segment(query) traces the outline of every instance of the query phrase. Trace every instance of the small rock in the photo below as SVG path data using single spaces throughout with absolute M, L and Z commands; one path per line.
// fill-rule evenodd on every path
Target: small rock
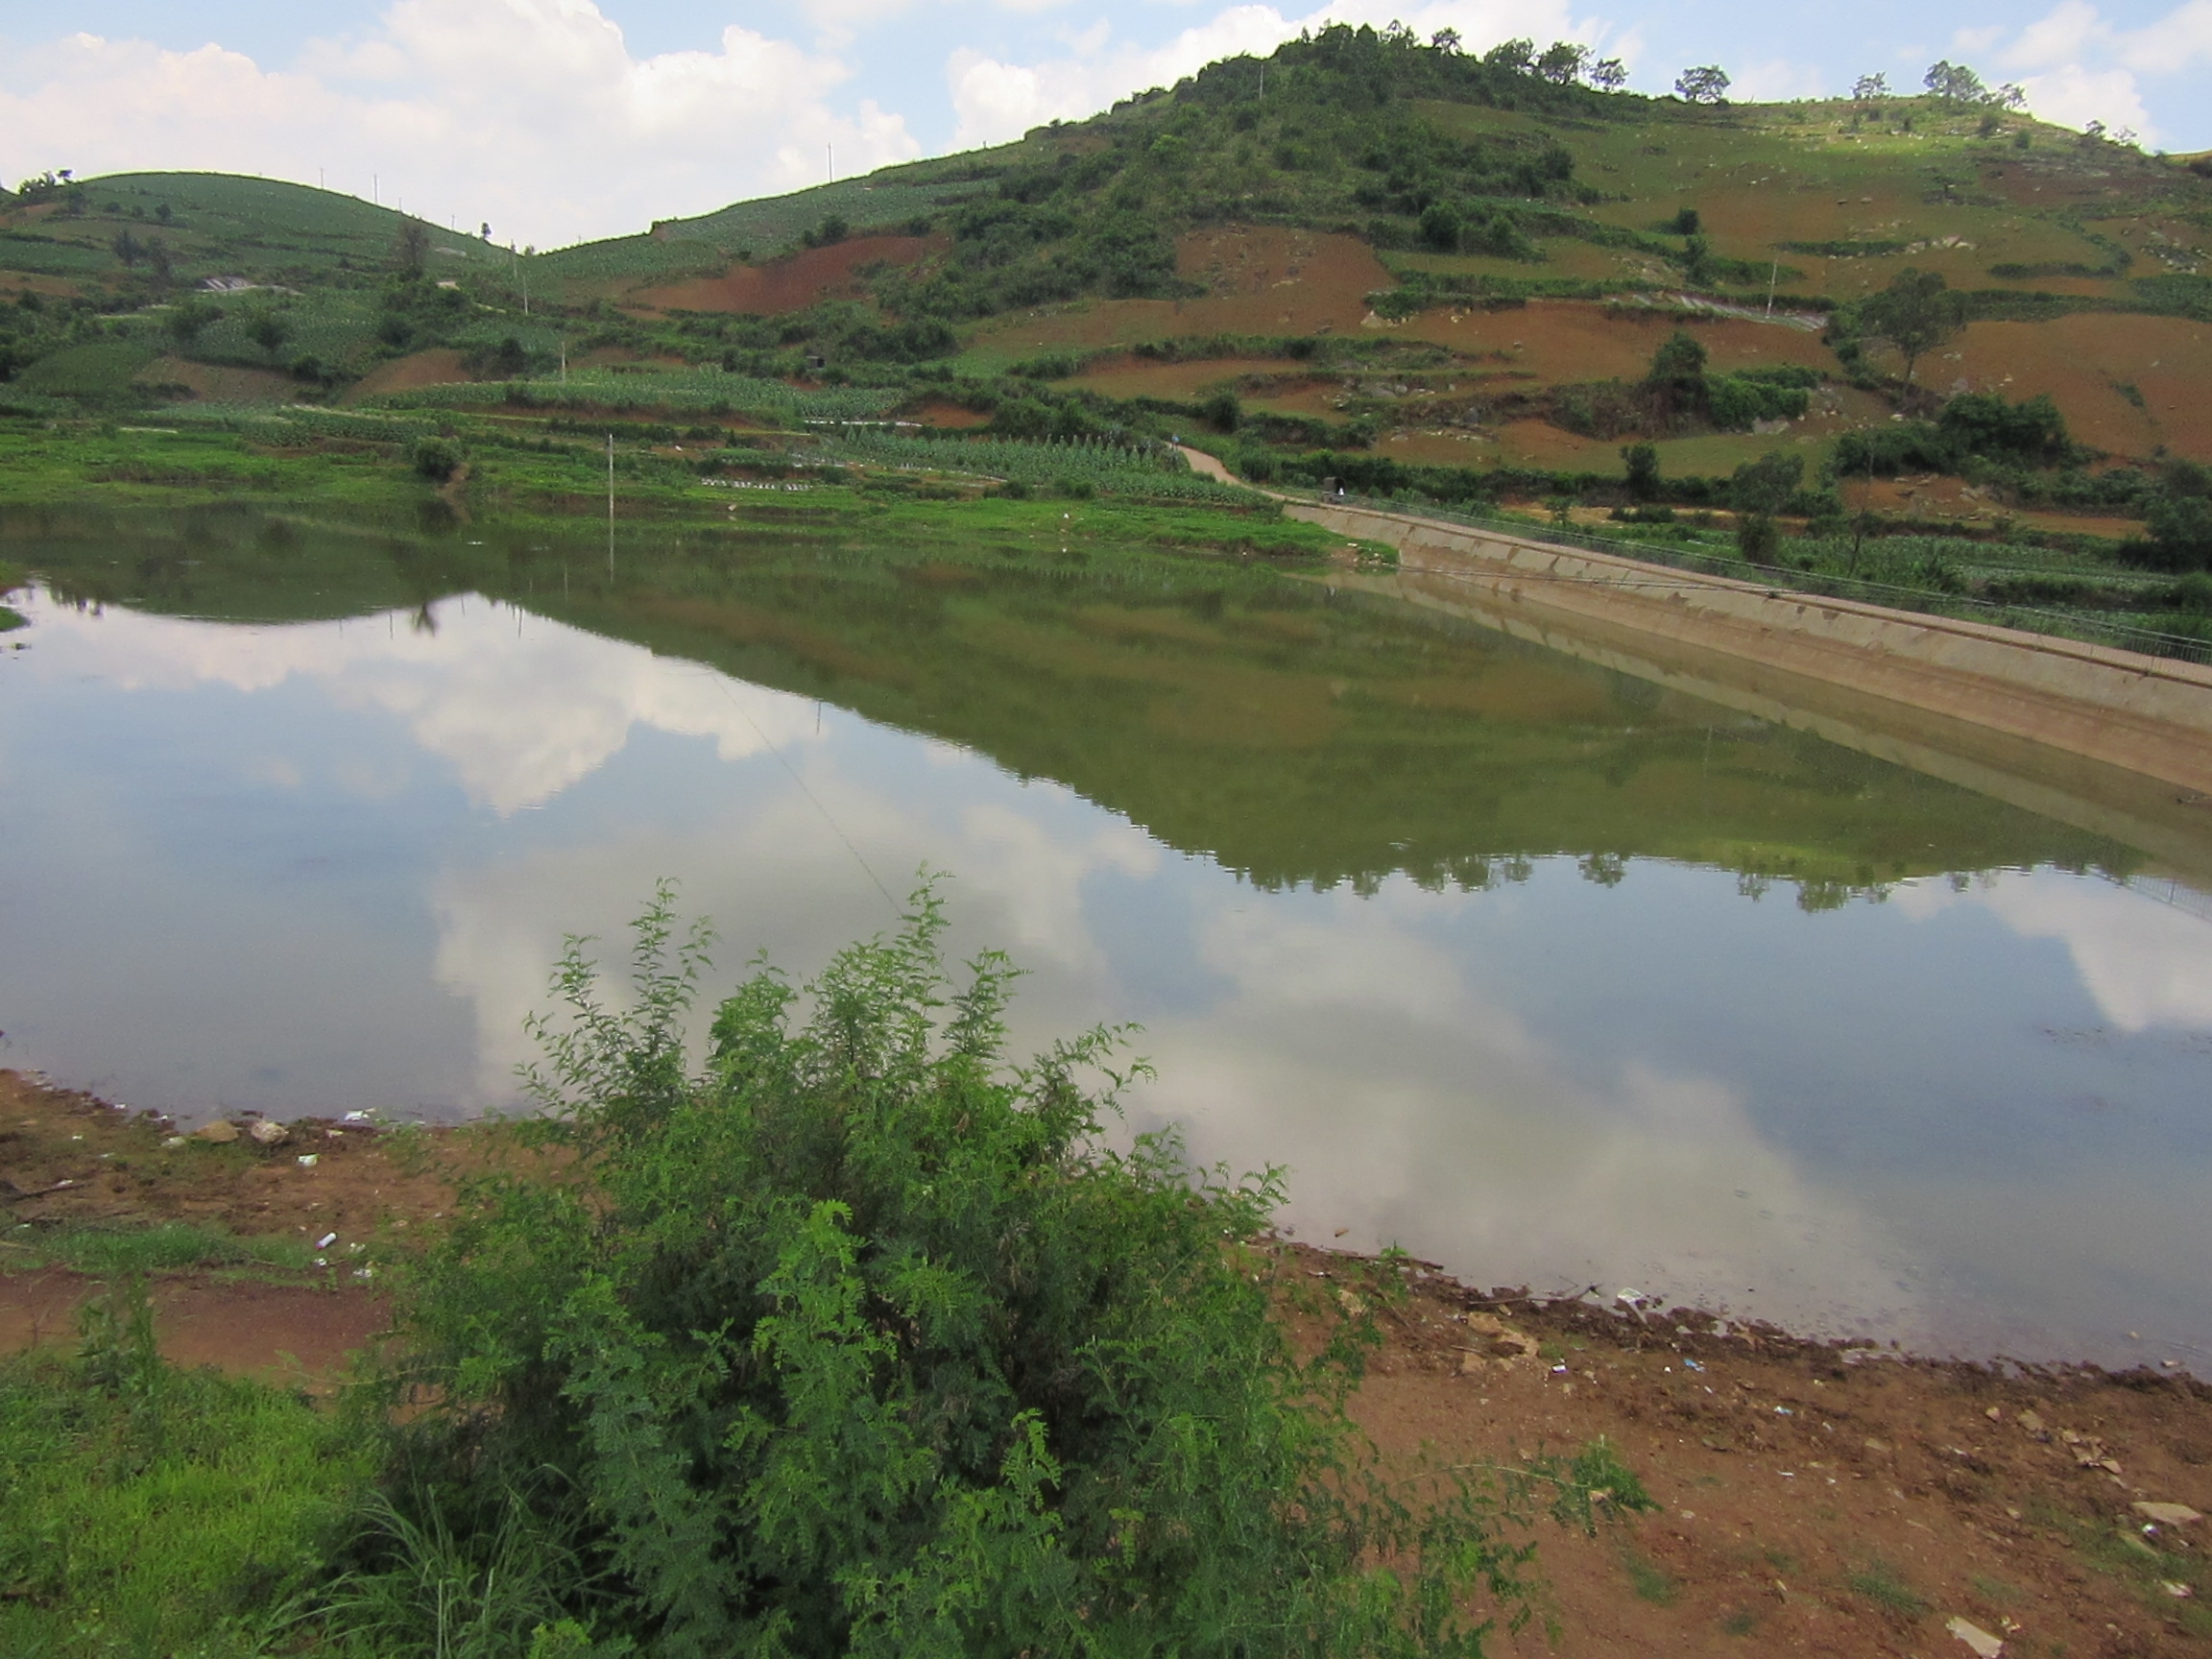
M 2159 1525 L 2184 1525 L 2200 1521 L 2203 1517 L 2200 1512 L 2186 1505 L 2160 1502 L 2138 1502 L 2131 1504 L 2132 1509 L 2147 1520 Z
M 2031 1436 L 2043 1440 L 2050 1439 L 2050 1432 L 2037 1411 L 2027 1409 L 2019 1413 L 2015 1420 L 2018 1426 Z
M 2187 1599 L 2193 1597 L 2193 1589 L 2187 1584 L 2175 1581 L 2161 1581 L 2161 1590 L 2170 1597 L 2180 1599 Z
M 298 1156 L 297 1162 L 300 1166 L 305 1168 L 311 1168 L 317 1166 L 319 1159 L 318 1155 L 311 1154 Z
M 1953 1617 L 1945 1627 L 1952 1635 L 1964 1644 L 1981 1659 L 1994 1659 L 2003 1652 L 2004 1643 L 2002 1639 L 1960 1617 Z
M 160 1143 L 163 1149 L 172 1150 L 183 1147 L 186 1143 L 186 1138 L 180 1135 L 172 1135 L 164 1139 Z
M 228 1144 L 238 1140 L 239 1132 L 235 1125 L 226 1120 L 216 1120 L 205 1125 L 195 1132 L 195 1138 L 204 1142 L 216 1144 Z
M 255 1142 L 266 1147 L 280 1145 L 289 1139 L 289 1130 L 282 1124 L 267 1119 L 261 1119 L 252 1123 L 248 1132 Z
M 1984 1416 L 1991 1421 L 2000 1421 L 2002 1417 L 2002 1407 L 1993 1406 L 1985 1409 Z

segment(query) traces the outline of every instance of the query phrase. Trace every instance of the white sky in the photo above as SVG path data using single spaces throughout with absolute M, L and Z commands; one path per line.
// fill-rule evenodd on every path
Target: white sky
M 1683 66 L 1718 60 L 1753 99 L 1834 93 L 1875 69 L 1907 87 L 1939 56 L 1971 62 L 1990 81 L 2020 80 L 2044 119 L 2133 128 L 2148 144 L 2184 152 L 2212 145 L 2212 105 L 2199 90 L 2212 63 L 2212 0 L 2064 0 L 2022 9 L 2000 0 L 1860 0 L 1845 27 L 1826 9 L 1712 0 L 1344 0 L 1310 11 L 1304 0 L 1222 5 L 1222 0 L 333 0 L 312 8 L 268 0 L 0 1 L 0 177 L 174 167 L 256 172 L 406 203 L 411 210 L 543 246 L 644 228 L 647 223 L 822 181 L 833 160 L 838 174 L 1008 138 L 1053 116 L 1074 118 L 1236 51 L 1265 51 L 1305 25 L 1404 19 L 1425 35 L 1450 24 L 1476 49 L 1511 35 L 1579 39 L 1628 60 L 1634 87 L 1663 92 Z

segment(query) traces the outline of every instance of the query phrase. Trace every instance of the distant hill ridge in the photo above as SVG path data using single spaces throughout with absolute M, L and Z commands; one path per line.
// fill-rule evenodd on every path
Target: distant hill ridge
M 231 176 L 153 173 L 34 180 L 0 204 L 0 369 L 18 397 L 203 397 L 219 371 L 226 395 L 336 397 L 373 372 L 394 388 L 445 376 L 525 381 L 612 355 L 722 368 L 762 380 L 815 372 L 884 385 L 966 384 L 943 408 L 1079 431 L 1069 398 L 1236 424 L 1247 444 L 1378 446 L 1408 464 L 1567 470 L 1610 467 L 1624 438 L 1654 441 L 1667 468 L 1722 474 L 1782 444 L 1806 445 L 1815 470 L 1905 397 L 2051 395 L 2074 437 L 2108 457 L 2212 456 L 2212 420 L 2190 388 L 2212 382 L 2212 182 L 2196 164 L 2038 123 L 1951 65 L 1945 95 L 1730 105 L 1710 76 L 1674 99 L 1603 89 L 1576 49 L 1514 41 L 1479 57 L 1400 31 L 1335 26 L 1021 140 L 656 224 L 641 232 L 540 253 L 306 186 Z M 1910 270 L 1940 284 L 1964 331 L 1911 357 L 1869 324 L 1867 306 Z M 1706 342 L 1716 388 L 1683 402 L 1652 389 L 1654 351 L 1675 326 Z M 1826 339 L 1762 325 L 1767 315 L 1827 318 Z M 1025 398 L 1044 414 L 993 415 Z

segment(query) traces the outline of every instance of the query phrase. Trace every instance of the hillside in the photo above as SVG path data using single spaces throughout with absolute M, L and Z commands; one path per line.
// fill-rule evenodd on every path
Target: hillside
M 1397 33 L 1337 27 L 996 149 L 934 159 L 554 252 L 518 252 L 326 193 L 257 180 L 171 174 L 34 181 L 0 209 L 0 373 L 22 413 L 319 399 L 512 409 L 517 401 L 779 429 L 796 393 L 746 394 L 742 386 L 846 389 L 819 417 L 888 416 L 1022 438 L 1134 438 L 1205 429 L 1245 475 L 1477 503 L 1539 502 L 1563 520 L 1723 512 L 1746 557 L 1774 562 L 1776 530 L 1810 538 L 1787 562 L 1863 574 L 1867 529 L 2001 543 L 2004 575 L 2073 592 L 2114 552 L 2173 571 L 2212 564 L 2212 412 L 2197 390 L 2212 381 L 2212 168 L 2042 124 L 1969 81 L 1953 93 L 1761 106 L 1648 98 L 1584 84 L 1585 63 L 1520 42 L 1478 58 Z M 1949 552 L 1890 561 L 1910 583 L 1976 585 Z

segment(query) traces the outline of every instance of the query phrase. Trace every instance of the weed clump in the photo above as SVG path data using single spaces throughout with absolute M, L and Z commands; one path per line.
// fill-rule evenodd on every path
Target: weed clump
M 1016 1066 L 1003 1057 L 1011 966 L 986 953 L 955 988 L 943 969 L 941 906 L 926 886 L 895 936 L 845 950 L 803 994 L 765 965 L 716 1011 L 703 1069 L 690 1070 L 681 1034 L 705 953 L 702 931 L 678 944 L 666 888 L 638 925 L 628 1002 L 612 1002 L 576 941 L 555 978 L 564 1015 L 537 1025 L 548 1061 L 531 1079 L 545 1114 L 518 1130 L 544 1157 L 471 1182 L 461 1223 L 415 1286 L 409 1328 L 439 1407 L 409 1427 L 386 1482 L 387 1509 L 354 1545 L 350 1604 L 380 1607 L 379 1651 L 421 1648 L 441 1596 L 410 1587 L 475 1578 L 453 1551 L 529 1527 L 542 1547 L 507 1552 L 510 1565 L 545 1559 L 537 1596 L 508 1580 L 548 1650 L 669 1654 L 1474 1654 L 1484 1627 L 1466 1609 L 1478 1590 L 1518 1609 L 1524 1546 L 1503 1542 L 1492 1503 L 1459 1472 L 1382 1481 L 1341 1410 L 1371 1331 L 1355 1313 L 1322 1310 L 1323 1347 L 1303 1361 L 1274 1321 L 1270 1257 L 1258 1247 L 1280 1180 L 1194 1170 L 1166 1135 L 1115 1146 L 1105 1126 L 1126 1079 L 1122 1033 L 1099 1027 Z

